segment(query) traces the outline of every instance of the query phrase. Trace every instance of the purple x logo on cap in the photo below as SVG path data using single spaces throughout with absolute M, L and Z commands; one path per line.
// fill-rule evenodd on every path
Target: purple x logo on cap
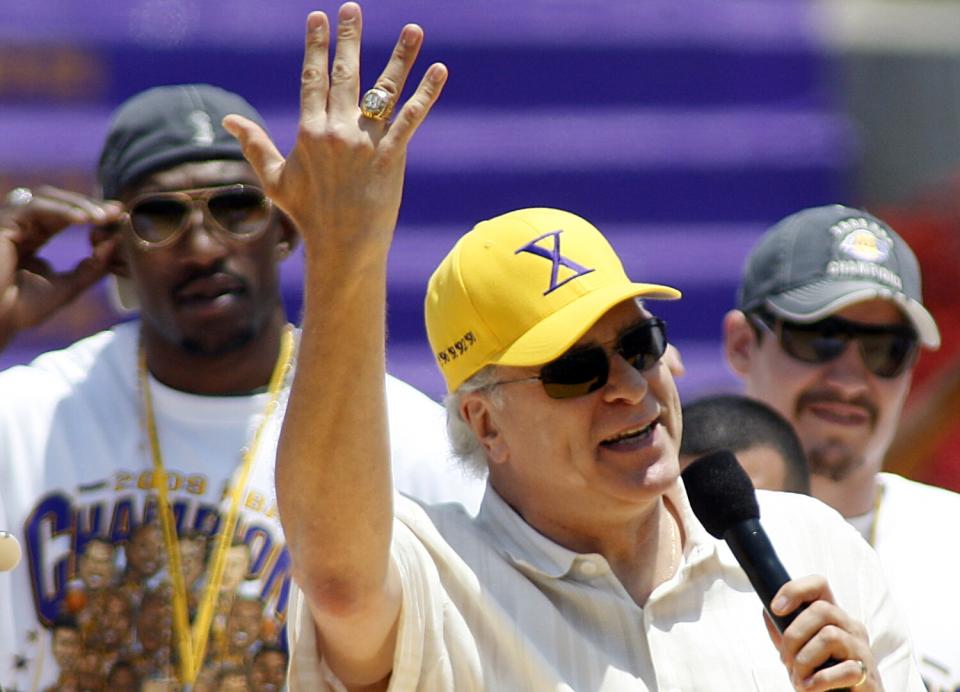
M 574 279 L 594 271 L 562 255 L 560 251 L 560 234 L 564 231 L 556 230 L 541 235 L 515 251 L 515 255 L 525 252 L 550 260 L 552 264 L 549 287 L 542 295 L 546 295 Z M 575 271 L 573 275 L 558 283 L 558 272 L 561 265 Z M 537 245 L 542 239 L 553 237 L 553 248 L 549 250 Z

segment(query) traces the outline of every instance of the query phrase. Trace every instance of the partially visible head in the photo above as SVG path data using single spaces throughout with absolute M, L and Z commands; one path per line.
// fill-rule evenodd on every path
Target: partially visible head
M 230 665 L 224 665 L 217 673 L 216 677 L 215 690 L 218 692 L 247 692 L 249 689 L 249 682 L 246 670 L 240 666 Z
M 247 576 L 252 561 L 251 550 L 248 544 L 240 539 L 235 539 L 227 551 L 225 561 L 223 578 L 221 584 L 221 593 L 234 593 L 240 587 L 242 582 Z
M 84 644 L 87 649 L 100 652 L 115 652 L 128 643 L 133 632 L 134 616 L 134 607 L 127 595 L 121 589 L 96 592 L 89 600 L 87 608 L 91 615 L 84 632 Z
M 229 649 L 235 651 L 245 651 L 258 642 L 261 634 L 264 616 L 263 612 L 264 608 L 260 600 L 254 597 L 239 597 L 234 600 L 227 622 L 226 638 Z
M 250 668 L 250 682 L 254 692 L 277 692 L 282 689 L 286 675 L 288 657 L 286 652 L 283 648 L 272 645 L 263 645 L 258 649 L 253 658 Z
M 189 589 L 195 586 L 203 575 L 207 564 L 209 541 L 208 535 L 199 531 L 189 531 L 179 536 L 179 544 L 181 564 L 185 585 Z
M 140 680 L 135 667 L 130 661 L 123 659 L 118 659 L 111 667 L 106 680 L 108 689 L 112 692 L 136 692 L 140 690 Z
M 98 537 L 90 540 L 86 543 L 81 554 L 78 559 L 78 575 L 87 590 L 94 591 L 108 587 L 113 583 L 116 570 L 115 558 L 116 552 L 114 545 L 107 539 Z
M 673 288 L 630 281 L 613 249 L 599 231 L 579 216 L 555 209 L 523 209 L 482 222 L 459 240 L 431 277 L 425 304 L 428 337 L 448 389 L 447 408 L 454 452 L 480 463 L 489 462 L 492 482 L 503 495 L 507 481 L 530 494 L 533 486 L 564 485 L 629 496 L 640 486 L 669 482 L 660 461 L 675 468 L 679 431 L 679 404 L 671 375 L 660 359 L 667 344 L 662 324 L 650 314 L 638 299 L 672 299 L 680 296 Z
M 104 689 L 105 683 L 104 666 L 107 653 L 86 648 L 80 655 L 77 667 L 64 686 L 59 680 L 57 686 L 58 690 L 67 689 L 74 689 L 80 692 L 86 692 L 90 690 L 99 690 Z
M 82 635 L 75 617 L 68 615 L 61 615 L 56 618 L 51 627 L 51 651 L 61 671 L 74 671 L 76 667 L 83 648 Z
M 263 125 L 261 117 L 242 97 L 207 84 L 162 86 L 139 93 L 123 104 L 113 116 L 98 166 L 98 179 L 104 199 L 116 199 L 127 205 L 128 217 L 120 226 L 123 236 L 111 268 L 116 277 L 120 301 L 126 308 L 140 309 L 144 323 L 169 342 L 194 352 L 216 354 L 240 348 L 254 338 L 280 303 L 277 265 L 292 247 L 296 236 L 288 220 L 265 199 L 251 167 L 245 162 L 238 142 L 220 125 L 224 116 L 235 112 Z
M 149 589 L 144 592 L 137 615 L 136 630 L 137 638 L 143 652 L 149 655 L 170 647 L 172 642 L 173 624 L 172 594 L 168 585 L 164 585 L 153 589 Z
M 831 481 L 871 477 L 878 470 L 895 431 L 908 390 L 918 345 L 937 349 L 940 339 L 936 324 L 922 303 L 920 268 L 913 253 L 900 236 L 881 220 L 861 210 L 834 205 L 803 210 L 782 220 L 765 233 L 747 259 L 738 296 L 738 309 L 727 314 L 724 323 L 725 348 L 729 366 L 745 381 L 745 393 L 772 406 L 791 422 L 802 440 L 812 475 Z
M 754 399 L 738 395 L 716 395 L 701 398 L 683 405 L 683 429 L 680 458 L 682 468 L 701 456 L 722 449 L 728 449 L 735 454 L 757 488 L 810 494 L 810 483 L 806 460 L 801 443 L 790 423 L 772 408 Z
M 125 547 L 126 567 L 126 573 L 125 578 L 144 585 L 148 579 L 156 574 L 165 565 L 162 527 L 156 521 L 138 525 L 134 528 Z

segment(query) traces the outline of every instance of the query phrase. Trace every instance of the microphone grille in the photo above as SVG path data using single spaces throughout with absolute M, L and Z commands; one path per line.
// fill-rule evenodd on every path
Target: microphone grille
M 740 522 L 759 518 L 760 514 L 755 491 L 752 482 L 731 451 L 722 449 L 700 457 L 690 464 L 681 474 L 692 509 L 699 520 L 711 535 L 721 539 L 728 529 Z

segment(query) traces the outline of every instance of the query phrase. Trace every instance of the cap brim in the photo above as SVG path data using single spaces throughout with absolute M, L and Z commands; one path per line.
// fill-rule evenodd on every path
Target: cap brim
M 940 333 L 933 317 L 922 304 L 902 293 L 881 287 L 870 281 L 842 281 L 824 280 L 766 298 L 765 305 L 777 316 L 787 320 L 804 323 L 814 322 L 856 303 L 874 299 L 890 300 L 898 305 L 910 320 L 924 346 L 933 350 L 939 348 L 941 341 Z
M 607 312 L 616 305 L 628 299 L 638 297 L 653 299 L 672 300 L 680 298 L 682 294 L 674 288 L 655 284 L 627 283 L 610 286 L 587 293 L 554 312 L 524 334 L 492 361 L 498 365 L 515 366 L 525 366 L 540 365 L 556 359 L 572 346 Z
M 115 310 L 122 314 L 137 312 L 140 307 L 139 298 L 133 283 L 130 279 L 113 275 L 111 278 L 111 286 L 109 291 L 110 301 Z

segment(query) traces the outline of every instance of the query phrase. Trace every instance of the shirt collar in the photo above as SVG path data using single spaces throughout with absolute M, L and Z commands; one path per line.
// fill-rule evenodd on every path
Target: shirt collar
M 722 568 L 740 570 L 739 565 L 724 541 L 717 539 L 710 535 L 697 518 L 692 509 L 683 482 L 678 479 L 675 485 L 667 494 L 677 508 L 686 536 L 684 554 L 684 562 L 681 568 L 682 573 L 708 560 L 718 561 Z
M 744 572 L 726 542 L 709 534 L 694 514 L 682 482 L 678 481 L 679 491 L 682 495 L 682 512 L 685 513 L 684 525 L 688 532 L 688 546 L 686 550 L 686 560 L 684 568 L 688 568 L 709 558 L 715 561 L 724 572 L 729 575 L 738 575 L 731 578 L 740 579 L 746 579 Z M 762 508 L 765 498 L 774 497 L 781 494 L 775 491 L 757 490 L 757 500 Z
M 495 546 L 506 555 L 514 565 L 524 571 L 532 570 L 550 578 L 561 578 L 569 572 L 579 554 L 557 544 L 540 533 L 525 521 L 493 488 L 488 481 L 486 489 L 475 523 L 489 535 Z
M 475 521 L 477 526 L 488 534 L 493 544 L 521 571 L 533 571 L 549 578 L 562 578 L 568 574 L 577 560 L 591 554 L 581 554 L 563 547 L 540 533 L 530 525 L 495 491 L 488 481 L 485 493 Z M 664 495 L 677 510 L 685 535 L 683 570 L 715 555 L 725 567 L 738 567 L 735 559 L 728 549 L 708 533 L 694 515 L 682 483 L 679 479 Z

